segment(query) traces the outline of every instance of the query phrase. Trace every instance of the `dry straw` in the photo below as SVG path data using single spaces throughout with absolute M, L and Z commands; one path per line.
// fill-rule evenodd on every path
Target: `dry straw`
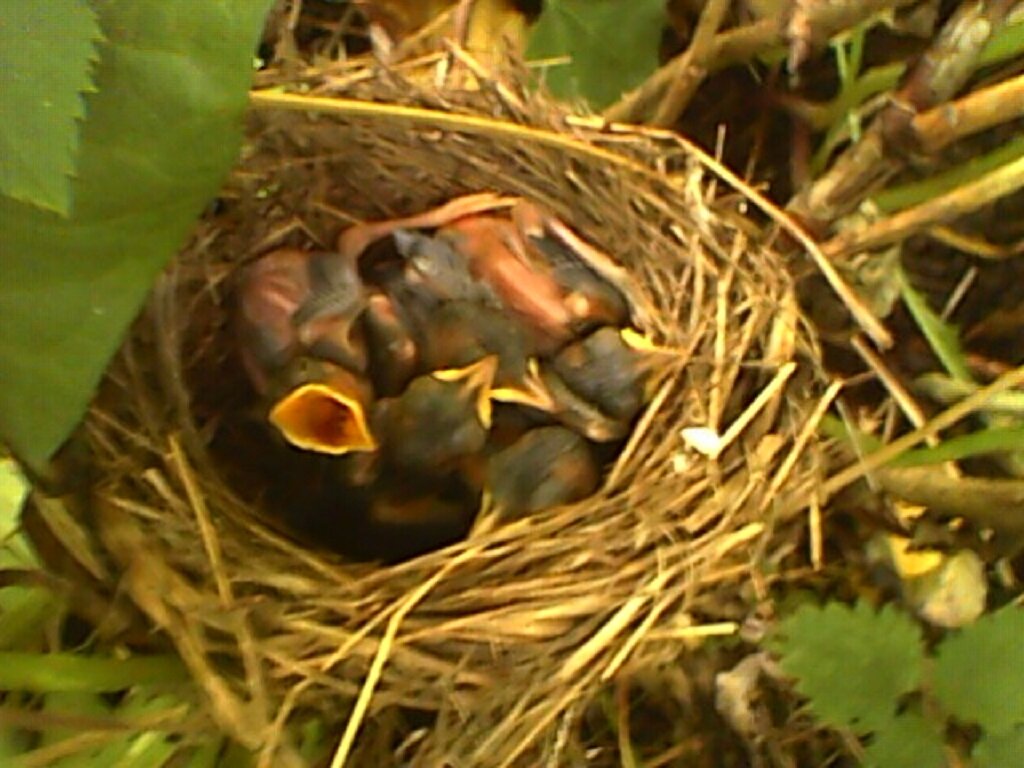
M 672 135 L 634 132 L 573 118 L 541 97 L 486 80 L 473 90 L 418 85 L 394 72 L 357 70 L 307 74 L 301 88 L 256 94 L 245 153 L 221 199 L 164 277 L 109 375 L 86 426 L 99 472 L 91 523 L 118 576 L 118 588 L 171 643 L 194 675 L 217 726 L 275 766 L 297 761 L 293 724 L 312 714 L 323 717 L 340 739 L 333 764 L 494 766 L 560 764 L 573 714 L 618 672 L 675 662 L 705 636 L 730 632 L 762 606 L 767 583 L 808 556 L 795 548 L 820 474 L 814 430 L 824 391 L 811 344 L 795 310 L 791 281 L 771 245 L 772 222 L 740 191 Z M 625 265 L 638 280 L 654 311 L 645 330 L 680 353 L 664 371 L 660 388 L 597 497 L 391 568 L 349 563 L 303 548 L 258 520 L 258 476 L 231 484 L 208 447 L 230 415 L 236 378 L 225 350 L 225 301 L 234 267 L 281 243 L 328 246 L 353 222 L 416 212 L 478 190 L 525 196 L 546 206 Z M 381 747 L 398 706 L 428 712 L 428 729 L 410 733 L 400 755 Z M 693 435 L 725 437 L 709 449 Z M 343 499 L 333 525 L 347 525 Z

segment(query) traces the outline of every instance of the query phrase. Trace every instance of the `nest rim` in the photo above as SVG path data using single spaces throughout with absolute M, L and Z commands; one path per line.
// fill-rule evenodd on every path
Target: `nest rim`
M 551 750 L 553 729 L 576 698 L 585 698 L 626 664 L 662 663 L 712 624 L 737 630 L 742 616 L 756 611 L 757 570 L 793 554 L 788 543 L 818 474 L 812 425 L 820 418 L 823 377 L 814 365 L 813 339 L 798 317 L 789 276 L 761 226 L 742 218 L 743 195 L 715 203 L 716 179 L 678 136 L 653 132 L 609 132 L 525 92 L 497 89 L 457 95 L 415 87 L 391 74 L 378 74 L 345 96 L 318 96 L 346 104 L 344 117 L 283 112 L 280 95 L 255 116 L 261 132 L 240 166 L 241 184 L 228 193 L 256 209 L 279 202 L 277 215 L 259 218 L 245 236 L 204 224 L 159 284 L 145 316 L 106 381 L 111 395 L 99 398 L 86 427 L 94 452 L 105 460 L 94 496 L 98 544 L 120 573 L 121 587 L 151 623 L 164 631 L 189 666 L 220 729 L 268 756 L 289 748 L 283 731 L 293 712 L 310 709 L 347 722 L 341 749 L 352 750 L 365 719 L 391 705 L 422 706 L 464 731 L 450 744 L 426 738 L 418 753 L 468 764 L 514 764 L 539 738 Z M 251 506 L 218 476 L 206 445 L 212 425 L 194 422 L 186 368 L 209 349 L 185 353 L 194 306 L 223 300 L 233 267 L 298 234 L 315 242 L 366 212 L 341 209 L 321 170 L 336 148 L 319 145 L 325 124 L 345 134 L 354 146 L 342 159 L 350 195 L 372 177 L 400 179 L 399 168 L 426 185 L 414 159 L 450 152 L 446 173 L 461 167 L 466 146 L 482 155 L 467 177 L 439 182 L 453 191 L 489 174 L 499 193 L 516 194 L 531 182 L 513 179 L 500 160 L 531 163 L 532 181 L 573 151 L 572 174 L 552 185 L 537 180 L 536 198 L 554 205 L 580 233 L 605 245 L 587 224 L 622 228 L 622 242 L 644 232 L 657 255 L 631 265 L 658 307 L 650 331 L 687 346 L 688 358 L 655 395 L 597 496 L 401 564 L 378 568 L 308 551 L 253 517 Z M 268 173 L 310 167 L 309 190 L 330 197 L 298 206 L 282 198 Z M 373 202 L 380 215 L 417 208 L 410 198 L 438 200 L 432 188 L 408 192 L 408 182 L 394 181 L 388 200 Z M 711 458 L 680 439 L 680 430 L 702 421 L 729 439 Z M 405 125 L 414 110 L 437 117 L 430 130 L 411 132 L 409 157 L 401 152 Z M 591 196 L 582 215 L 555 198 L 551 189 Z M 605 206 L 608 198 L 619 200 L 627 218 L 651 217 L 633 232 Z M 626 180 L 595 192 L 587 176 L 605 180 L 613 170 Z M 657 466 L 643 477 L 662 494 L 637 491 L 638 468 Z M 215 661 L 225 648 L 237 662 L 232 674 Z M 728 385 L 748 389 L 730 411 Z M 527 675 L 509 689 L 507 674 L 525 666 Z M 464 714 L 499 689 L 473 717 Z M 294 139 L 291 159 L 279 150 Z M 288 135 L 305 123 L 310 135 Z

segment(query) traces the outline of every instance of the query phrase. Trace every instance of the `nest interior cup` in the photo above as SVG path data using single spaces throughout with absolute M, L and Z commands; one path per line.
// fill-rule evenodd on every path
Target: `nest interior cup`
M 734 627 L 755 612 L 764 579 L 795 554 L 783 533 L 803 524 L 802 505 L 812 496 L 819 456 L 809 437 L 822 378 L 813 364 L 812 343 L 796 312 L 791 282 L 761 223 L 747 215 L 743 197 L 713 177 L 671 136 L 609 129 L 568 117 L 563 109 L 504 82 L 470 90 L 437 90 L 412 84 L 394 73 L 367 72 L 338 93 L 337 84 L 311 83 L 312 94 L 362 99 L 366 108 L 265 104 L 253 113 L 244 156 L 215 207 L 164 276 L 104 383 L 84 429 L 96 463 L 91 528 L 109 565 L 109 580 L 182 654 L 218 727 L 275 766 L 295 758 L 288 726 L 314 714 L 358 732 L 351 764 L 389 764 L 369 754 L 390 710 L 427 712 L 430 726 L 401 764 L 480 766 L 556 763 L 564 721 L 619 670 L 673 662 L 705 625 Z M 417 213 L 463 194 L 485 191 L 526 197 L 548 208 L 586 239 L 619 260 L 640 284 L 651 311 L 642 328 L 661 344 L 680 350 L 596 495 L 395 566 L 362 565 L 304 547 L 265 520 L 262 477 L 289 471 L 287 457 L 248 455 L 244 430 L 218 448 L 243 380 L 227 334 L 232 277 L 238 267 L 277 246 L 331 247 L 341 230 L 357 222 Z M 366 709 L 352 709 L 361 689 L 374 692 Z M 344 499 L 328 523 L 347 526 Z

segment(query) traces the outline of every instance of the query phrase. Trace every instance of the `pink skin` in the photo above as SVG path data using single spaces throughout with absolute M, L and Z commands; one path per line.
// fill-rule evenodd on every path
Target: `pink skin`
M 530 267 L 523 255 L 523 246 L 515 226 L 507 219 L 482 215 L 459 219 L 439 230 L 439 235 L 449 239 L 468 259 L 472 274 L 490 285 L 505 305 L 541 337 L 557 342 L 565 341 L 571 336 L 570 325 L 573 318 L 563 299 L 562 291 L 554 280 Z
M 239 330 L 242 362 L 256 390 L 265 394 L 269 387 L 268 368 L 274 368 L 286 360 L 299 341 L 291 318 L 309 295 L 311 290 L 307 265 L 309 256 L 305 252 L 295 249 L 280 249 L 264 256 L 246 267 L 239 292 L 240 299 Z

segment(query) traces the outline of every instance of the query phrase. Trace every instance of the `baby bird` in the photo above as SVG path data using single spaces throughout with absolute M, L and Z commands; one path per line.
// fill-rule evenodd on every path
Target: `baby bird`
M 338 253 L 320 252 L 311 254 L 309 261 L 311 294 L 296 311 L 293 320 L 300 344 L 308 355 L 361 373 L 366 370 L 367 362 L 366 344 L 357 321 L 367 305 L 367 293 L 354 262 L 344 259 Z
M 490 286 L 471 275 L 466 258 L 447 241 L 418 233 L 399 230 L 394 233 L 394 239 L 405 261 L 405 268 L 400 279 L 391 281 L 390 288 L 416 334 L 421 364 L 428 370 L 462 368 L 492 354 L 499 358 L 491 397 L 500 401 L 521 403 L 539 408 L 549 408 L 551 404 L 539 380 L 527 366 L 533 350 L 521 326 L 507 317 L 497 296 Z
M 409 383 L 420 363 L 420 354 L 412 333 L 405 323 L 393 300 L 386 293 L 374 292 L 367 297 L 367 305 L 362 318 L 369 361 L 368 367 L 378 395 L 388 397 L 396 395 Z
M 572 315 L 564 303 L 561 289 L 551 277 L 531 267 L 526 261 L 525 246 L 511 221 L 496 216 L 478 215 L 457 220 L 439 229 L 437 236 L 450 244 L 466 257 L 472 275 L 490 287 L 499 298 L 504 307 L 534 336 L 534 342 L 543 350 L 551 350 L 568 341 L 572 335 Z
M 551 406 L 541 410 L 560 423 L 571 428 L 588 439 L 601 444 L 621 440 L 628 436 L 630 425 L 628 421 L 613 418 L 603 412 L 594 404 L 574 391 L 550 366 L 538 367 L 538 375 L 543 386 L 550 398 Z
M 664 360 L 669 353 L 660 351 L 635 332 L 606 326 L 565 347 L 551 362 L 551 369 L 574 393 L 616 421 L 628 422 L 638 414 L 649 398 L 647 387 L 653 369 L 659 360 Z
M 496 453 L 489 458 L 486 470 L 486 486 L 485 519 L 476 530 L 486 529 L 490 523 L 509 521 L 546 509 L 578 501 L 592 494 L 599 483 L 599 471 L 587 441 L 571 430 L 557 426 L 534 428 L 510 446 Z
M 567 279 L 558 280 L 563 287 L 569 290 L 569 301 L 578 319 L 595 320 L 614 325 L 625 325 L 628 318 L 639 327 L 650 327 L 656 315 L 655 307 L 634 276 L 620 263 L 581 237 L 557 217 L 540 206 L 525 200 L 519 200 L 511 209 L 511 217 L 522 237 L 537 249 L 546 253 L 549 260 L 556 265 L 556 280 L 563 255 Z
M 331 363 L 298 357 L 287 369 L 282 379 L 282 393 L 273 403 L 269 411 L 268 420 L 290 444 L 300 449 L 338 456 L 353 453 L 377 451 L 378 445 L 367 423 L 367 411 L 372 394 L 366 381 L 346 369 Z
M 485 443 L 491 418 L 490 391 L 498 359 L 490 355 L 464 368 L 443 370 L 415 378 L 400 396 L 379 400 L 372 416 L 372 424 L 387 457 L 397 470 L 425 474 L 435 474 L 456 468 L 460 459 L 480 451 Z
M 271 377 L 285 368 L 298 349 L 298 335 L 292 320 L 300 305 L 309 298 L 311 290 L 308 268 L 309 254 L 297 249 L 286 248 L 270 252 L 242 269 L 236 293 L 235 324 L 242 363 L 256 391 L 264 395 L 271 387 Z
M 306 354 L 359 371 L 365 368 L 365 348 L 352 326 L 365 305 L 363 287 L 353 267 L 345 265 L 335 253 L 308 253 L 297 249 L 283 248 L 268 253 L 242 270 L 237 290 L 236 327 L 242 363 L 255 390 L 264 396 L 274 385 L 274 377 L 280 375 L 297 355 Z
M 435 301 L 459 300 L 475 302 L 494 307 L 500 307 L 501 303 L 496 293 L 488 284 L 477 279 L 471 272 L 467 257 L 446 240 L 418 232 L 398 229 L 392 234 L 398 252 L 404 260 L 403 278 L 410 290 L 421 297 L 428 295 Z
M 465 366 L 493 354 L 498 360 L 490 393 L 491 399 L 501 402 L 516 403 L 548 411 L 554 404 L 537 373 L 527 341 L 518 325 L 510 321 L 504 313 L 490 306 L 463 301 L 444 302 L 422 320 L 422 359 L 430 369 L 456 368 Z
M 525 202 L 513 207 L 512 218 L 526 245 L 526 257 L 534 268 L 549 275 L 557 283 L 563 294 L 563 301 L 572 316 L 575 330 L 584 331 L 598 325 L 624 326 L 629 320 L 629 307 L 622 293 L 587 264 L 580 253 L 548 233 L 544 223 L 552 217 L 546 217 L 538 207 Z
M 546 412 L 556 420 L 574 429 L 592 441 L 603 443 L 624 439 L 628 434 L 633 420 L 650 398 L 654 380 L 653 373 L 660 361 L 669 362 L 676 353 L 652 344 L 634 330 L 605 327 L 565 347 L 539 371 L 539 378 L 553 404 Z

